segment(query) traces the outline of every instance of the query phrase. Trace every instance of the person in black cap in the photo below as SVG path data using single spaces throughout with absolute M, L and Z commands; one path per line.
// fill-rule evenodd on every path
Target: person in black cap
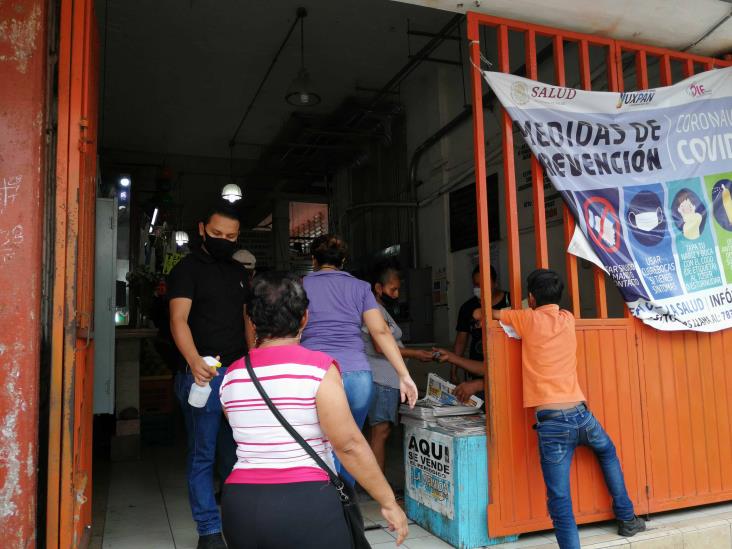
M 175 382 L 176 394 L 181 404 L 188 434 L 188 450 L 187 471 L 190 505 L 199 536 L 198 549 L 225 549 L 220 516 L 215 497 L 213 473 L 218 445 L 220 469 L 219 475 L 227 476 L 236 461 L 236 450 L 228 423 L 222 419 L 222 410 L 218 396 L 222 378 L 229 365 L 245 355 L 253 340 L 250 326 L 246 319 L 246 305 L 249 287 L 245 270 L 232 259 L 239 234 L 240 224 L 237 211 L 230 205 L 222 202 L 212 209 L 198 227 L 202 242 L 199 249 L 186 256 L 171 272 L 169 286 L 171 330 L 175 343 L 185 362 L 185 369 L 177 374 Z M 188 403 L 189 393 L 194 382 L 200 386 L 210 385 L 211 392 L 204 408 L 195 408 Z M 217 358 L 222 365 L 218 371 L 203 360 L 208 356 Z

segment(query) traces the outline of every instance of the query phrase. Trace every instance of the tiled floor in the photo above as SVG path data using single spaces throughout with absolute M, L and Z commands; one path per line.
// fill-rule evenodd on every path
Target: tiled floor
M 103 518 L 103 532 L 97 531 L 92 543 L 92 548 L 113 549 L 196 549 L 197 537 L 188 504 L 185 477 L 184 450 L 174 447 L 146 447 L 141 461 L 109 464 L 108 476 L 105 471 L 96 478 L 101 482 L 108 477 L 108 491 L 96 485 L 97 503 L 104 503 L 106 494 L 106 514 L 98 505 L 96 517 Z M 583 547 L 598 549 L 608 547 L 626 547 L 634 549 L 682 548 L 732 549 L 732 503 L 654 516 L 649 525 L 649 531 L 630 539 L 618 538 L 612 523 L 597 524 L 580 528 Z M 370 500 L 362 505 L 367 528 L 367 536 L 374 549 L 395 548 L 394 536 L 387 529 L 376 504 Z M 416 525 L 411 525 L 409 537 L 401 547 L 409 549 L 448 549 L 452 547 Z M 520 541 L 502 545 L 501 549 L 549 549 L 558 547 L 552 533 L 540 533 L 520 537 Z

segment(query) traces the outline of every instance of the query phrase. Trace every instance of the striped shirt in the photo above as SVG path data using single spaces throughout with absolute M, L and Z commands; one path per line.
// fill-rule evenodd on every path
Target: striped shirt
M 237 462 L 226 483 L 251 484 L 276 484 L 328 480 L 327 475 L 278 422 L 258 393 L 248 374 L 243 357 L 231 365 L 223 379 L 220 392 L 222 406 L 227 414 L 237 446 Z M 257 377 L 272 401 L 285 418 L 312 447 L 327 464 L 334 470 L 331 446 L 320 427 L 316 407 L 316 393 L 325 374 L 334 362 L 332 358 L 322 353 L 308 350 L 298 345 L 252 349 L 249 355 Z

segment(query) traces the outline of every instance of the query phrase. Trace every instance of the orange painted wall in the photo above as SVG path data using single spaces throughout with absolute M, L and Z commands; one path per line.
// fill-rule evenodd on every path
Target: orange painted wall
M 40 342 L 41 260 L 43 228 L 43 197 L 46 73 L 46 49 L 45 2 L 38 0 L 17 0 L 0 3 L 0 368 L 3 374 L 0 396 L 0 529 L 3 533 L 3 545 L 10 547 L 35 547 L 35 534 L 37 465 L 39 346 Z

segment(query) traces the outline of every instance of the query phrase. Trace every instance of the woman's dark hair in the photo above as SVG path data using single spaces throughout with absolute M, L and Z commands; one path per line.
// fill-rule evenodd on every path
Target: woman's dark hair
M 373 289 L 377 283 L 384 285 L 389 281 L 390 277 L 394 275 L 399 276 L 401 272 L 399 262 L 394 258 L 387 258 L 377 262 L 373 268 L 370 279 L 372 287 Z
M 204 225 L 208 224 L 213 216 L 214 215 L 219 215 L 236 221 L 240 221 L 240 217 L 238 209 L 232 204 L 224 200 L 218 200 L 214 205 L 207 210 L 203 220 Z
M 340 269 L 348 255 L 348 247 L 346 243 L 340 236 L 332 234 L 318 236 L 312 242 L 310 250 L 312 255 L 316 260 L 319 265 L 331 265 Z
M 564 287 L 564 283 L 556 272 L 548 269 L 536 269 L 528 275 L 527 282 L 528 291 L 533 295 L 536 301 L 536 305 L 539 306 L 550 304 L 559 304 Z
M 498 277 L 496 269 L 491 265 L 490 268 L 490 274 L 491 280 L 493 280 L 497 281 Z M 472 274 L 473 278 L 475 275 L 480 273 L 480 267 L 481 266 L 477 265 L 473 268 Z
M 248 314 L 255 326 L 257 338 L 261 340 L 266 339 L 290 337 L 296 336 L 300 329 L 302 320 L 310 303 L 298 277 L 292 273 L 276 272 L 266 272 L 255 277 L 252 283 L 251 295 L 248 306 Z

